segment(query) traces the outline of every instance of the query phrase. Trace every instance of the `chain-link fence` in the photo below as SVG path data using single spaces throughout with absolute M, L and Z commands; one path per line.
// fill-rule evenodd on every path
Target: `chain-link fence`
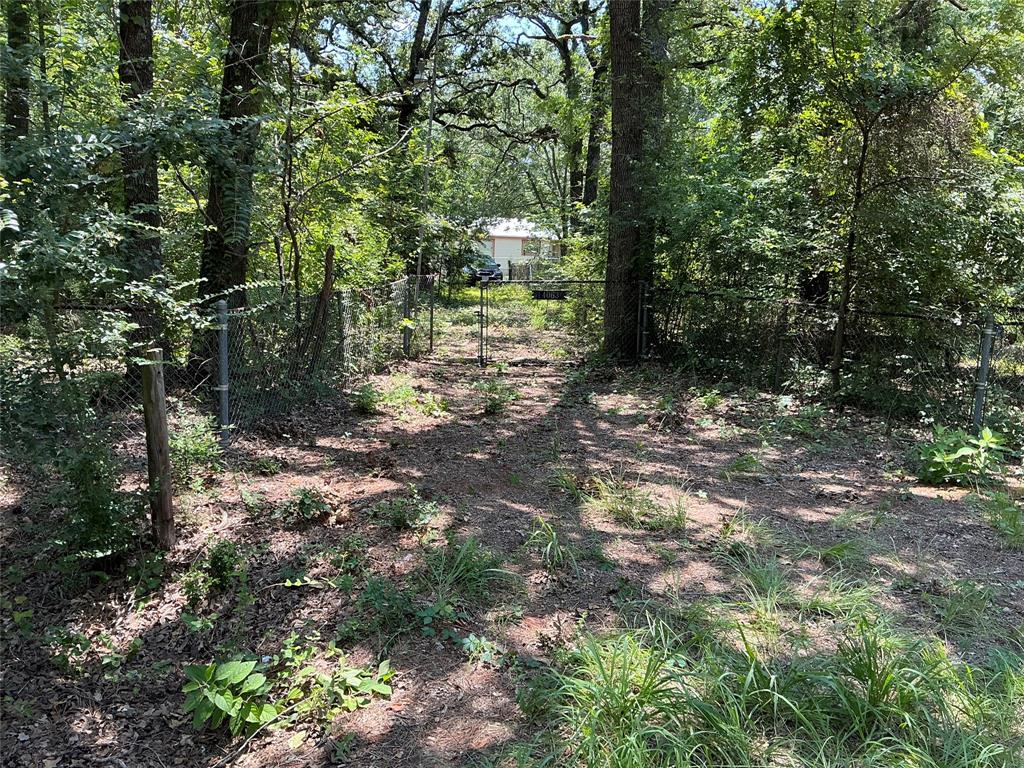
M 229 312 L 222 327 L 228 341 L 224 368 L 218 363 L 217 386 L 227 391 L 228 417 L 232 430 L 242 430 L 283 416 L 298 404 L 307 403 L 343 387 L 352 375 L 365 373 L 391 360 L 416 356 L 431 347 L 435 280 L 430 276 L 421 278 L 418 290 L 416 278 L 406 278 L 374 288 L 360 289 L 349 288 L 298 298 L 277 294 L 251 298 L 247 307 Z
M 782 390 L 828 393 L 838 381 L 838 398 L 895 417 L 916 417 L 952 424 L 970 424 L 979 378 L 986 313 L 966 315 L 884 312 L 855 309 L 849 313 L 838 357 L 836 353 L 837 312 L 829 307 L 795 301 L 727 293 L 662 288 L 646 292 L 643 348 L 646 355 L 669 361 L 693 373 L 716 376 Z M 1009 430 L 1024 408 L 1024 344 L 1021 337 L 1022 312 L 1016 308 L 994 312 L 990 374 L 981 384 L 987 399 L 985 422 Z

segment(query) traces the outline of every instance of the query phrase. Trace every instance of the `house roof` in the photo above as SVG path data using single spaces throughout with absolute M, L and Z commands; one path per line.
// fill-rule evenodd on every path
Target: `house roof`
M 524 219 L 511 218 L 509 219 L 498 219 L 488 222 L 482 222 L 482 227 L 486 232 L 488 237 L 498 237 L 552 240 L 557 239 L 557 235 L 553 232 Z

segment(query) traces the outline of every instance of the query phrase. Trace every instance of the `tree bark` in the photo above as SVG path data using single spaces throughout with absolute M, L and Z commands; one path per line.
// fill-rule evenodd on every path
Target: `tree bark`
M 273 22 L 273 6 L 270 0 L 232 0 L 229 36 L 220 98 L 219 117 L 226 127 L 222 142 L 211 151 L 208 160 L 209 188 L 206 215 L 208 225 L 204 238 L 200 269 L 202 295 L 209 298 L 224 296 L 232 307 L 245 304 L 245 292 L 239 288 L 246 280 L 248 269 L 249 242 L 253 196 L 253 168 L 259 132 L 259 115 L 262 105 L 260 83 L 268 58 Z
M 153 34 L 151 18 L 151 0 L 121 0 L 119 11 L 119 77 L 130 138 L 121 151 L 125 215 L 132 221 L 125 235 L 123 246 L 130 272 L 135 279 L 144 280 L 158 274 L 162 266 L 159 199 L 158 158 L 150 136 L 140 135 L 136 112 L 140 101 L 151 92 L 153 83 Z
M 31 54 L 31 22 L 27 0 L 6 0 L 5 12 L 7 20 L 7 44 L 3 58 L 4 102 L 4 119 L 3 146 L 5 154 L 10 153 L 18 140 L 28 136 L 30 128 L 30 89 L 29 58 Z M 16 174 L 18 170 L 5 163 L 8 173 Z
M 590 206 L 597 200 L 601 166 L 601 151 L 605 133 L 604 122 L 607 105 L 607 84 L 605 80 L 607 68 L 603 63 L 593 68 L 592 77 L 587 149 L 584 174 L 584 183 L 581 201 L 584 206 Z
M 850 214 L 849 229 L 843 255 L 839 304 L 837 322 L 835 331 L 830 372 L 832 395 L 838 394 L 841 386 L 842 365 L 845 352 L 846 334 L 855 268 L 855 256 L 857 240 L 857 219 L 864 197 L 864 182 L 870 138 L 870 127 L 866 126 L 861 129 L 861 143 L 859 156 L 854 178 L 854 191 Z
M 640 262 L 641 168 L 643 157 L 643 123 L 641 89 L 644 55 L 641 32 L 641 3 L 636 0 L 610 0 L 612 145 L 607 258 L 604 305 L 604 346 L 609 355 L 624 360 L 636 359 L 637 351 L 636 338 L 639 285 L 647 272 Z

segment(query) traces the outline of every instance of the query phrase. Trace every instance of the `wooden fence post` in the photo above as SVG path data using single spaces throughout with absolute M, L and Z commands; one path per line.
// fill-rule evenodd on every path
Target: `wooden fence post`
M 175 543 L 175 536 L 169 443 L 163 370 L 163 353 L 161 349 L 149 349 L 145 354 L 148 363 L 143 366 L 143 402 L 146 436 L 148 473 L 152 531 L 157 546 L 169 550 Z

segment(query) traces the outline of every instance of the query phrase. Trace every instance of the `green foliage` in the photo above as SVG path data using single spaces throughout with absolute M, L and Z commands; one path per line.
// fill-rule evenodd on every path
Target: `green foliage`
M 208 550 L 205 556 L 194 564 L 186 573 L 182 580 L 182 589 L 188 606 L 193 609 L 199 607 L 212 595 L 225 592 L 244 584 L 247 578 L 247 568 L 245 556 L 235 542 L 225 539 L 216 542 Z
M 940 593 L 924 595 L 924 600 L 933 610 L 937 618 L 946 630 L 954 633 L 967 632 L 974 630 L 980 626 L 992 602 L 995 593 L 990 587 L 968 580 L 960 579 L 948 583 Z
M 613 519 L 632 527 L 646 527 L 658 513 L 658 508 L 648 492 L 640 487 L 639 481 L 632 483 L 627 482 L 623 476 L 610 473 L 605 476 L 594 476 L 589 482 L 590 489 L 585 501 L 587 508 L 607 515 Z
M 409 485 L 409 495 L 389 499 L 378 503 L 371 509 L 371 516 L 392 528 L 396 530 L 407 530 L 421 527 L 426 525 L 439 513 L 439 507 L 436 502 L 424 500 L 420 495 L 418 489 L 413 485 Z
M 1004 456 L 1007 452 L 1001 436 L 984 427 L 977 437 L 962 430 L 952 430 L 939 426 L 934 431 L 933 440 L 920 448 L 918 475 L 922 481 L 936 484 L 951 483 L 962 485 L 979 485 L 990 481 L 996 476 L 1002 473 Z
M 1003 538 L 1008 548 L 1018 550 L 1024 550 L 1024 507 L 1007 492 L 991 492 L 979 498 L 985 515 L 989 522 Z
M 500 667 L 502 663 L 502 658 L 504 651 L 501 646 L 488 638 L 471 633 L 460 641 L 461 647 L 466 654 L 470 663 L 495 667 Z
M 101 442 L 97 440 L 78 448 L 72 447 L 58 454 L 58 475 L 64 480 L 57 488 L 54 502 L 67 509 L 68 519 L 56 543 L 65 549 L 71 561 L 91 561 L 124 555 L 131 547 L 142 512 L 142 499 L 137 495 L 119 490 L 120 466 Z
M 276 506 L 273 512 L 274 518 L 292 526 L 305 524 L 323 519 L 332 513 L 332 509 L 321 492 L 312 488 L 304 486 L 293 490 L 289 498 Z
M 192 724 L 197 730 L 205 726 L 215 730 L 226 723 L 233 736 L 273 722 L 278 716 L 278 710 L 267 698 L 271 685 L 264 673 L 256 671 L 257 661 L 231 661 L 204 665 L 190 665 L 185 668 L 187 680 L 181 691 L 186 694 L 185 713 L 192 713 Z
M 201 486 L 202 481 L 201 473 L 218 470 L 222 452 L 217 435 L 216 420 L 211 416 L 204 416 L 183 408 L 178 411 L 173 421 L 173 426 L 169 433 L 169 441 L 171 464 L 175 485 Z
M 378 390 L 369 382 L 365 382 L 356 392 L 353 404 L 358 413 L 366 415 L 373 415 L 378 413 L 381 402 L 381 396 Z
M 519 397 L 519 392 L 515 387 L 499 378 L 495 377 L 475 382 L 474 387 L 481 395 L 483 402 L 483 412 L 487 415 L 495 415 L 504 411 L 508 405 L 516 401 Z
M 539 551 L 542 563 L 549 572 L 554 573 L 569 565 L 575 570 L 577 566 L 575 551 L 572 547 L 564 543 L 555 529 L 547 520 L 539 516 L 534 518 L 532 531 L 527 541 L 527 546 Z

